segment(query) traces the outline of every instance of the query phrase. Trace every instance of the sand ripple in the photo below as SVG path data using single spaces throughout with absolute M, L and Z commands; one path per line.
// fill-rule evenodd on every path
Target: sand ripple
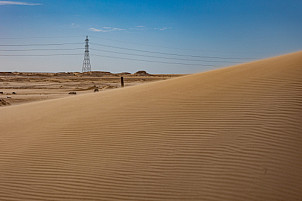
M 191 200 L 282 200 L 293 201 L 302 199 L 302 80 L 302 51 L 292 54 L 208 72 L 137 86 L 98 93 L 0 108 L 0 200 Z

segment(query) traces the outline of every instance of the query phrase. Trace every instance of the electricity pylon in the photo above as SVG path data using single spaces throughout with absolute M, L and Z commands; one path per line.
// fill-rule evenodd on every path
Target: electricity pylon
M 85 45 L 85 51 L 83 63 L 82 70 L 82 72 L 90 72 L 91 70 L 90 58 L 89 53 L 89 41 L 88 36 L 86 36 Z

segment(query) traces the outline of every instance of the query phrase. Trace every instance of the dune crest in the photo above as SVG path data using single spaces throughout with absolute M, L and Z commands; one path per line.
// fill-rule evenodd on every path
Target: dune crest
M 302 51 L 295 53 L 217 70 L 126 88 L 59 99 L 0 108 L 0 200 L 214 200 L 282 200 L 293 201 L 302 199 L 302 136 L 301 132 L 302 106 Z

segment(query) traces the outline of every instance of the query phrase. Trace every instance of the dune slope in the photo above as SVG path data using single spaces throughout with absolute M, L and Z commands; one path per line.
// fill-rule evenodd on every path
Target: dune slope
M 302 199 L 302 82 L 302 51 L 291 54 L 212 71 L 138 86 L 104 92 L 0 108 L 0 200 L 210 200 L 282 200 L 293 201 Z

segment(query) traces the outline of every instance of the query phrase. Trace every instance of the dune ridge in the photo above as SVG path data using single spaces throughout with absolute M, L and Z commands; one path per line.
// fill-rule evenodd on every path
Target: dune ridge
M 211 201 L 222 200 L 282 200 L 293 201 L 302 199 L 302 136 L 301 132 L 302 102 L 302 51 L 295 53 L 235 66 L 158 82 L 97 93 L 0 108 L 0 200 L 207 200 Z

